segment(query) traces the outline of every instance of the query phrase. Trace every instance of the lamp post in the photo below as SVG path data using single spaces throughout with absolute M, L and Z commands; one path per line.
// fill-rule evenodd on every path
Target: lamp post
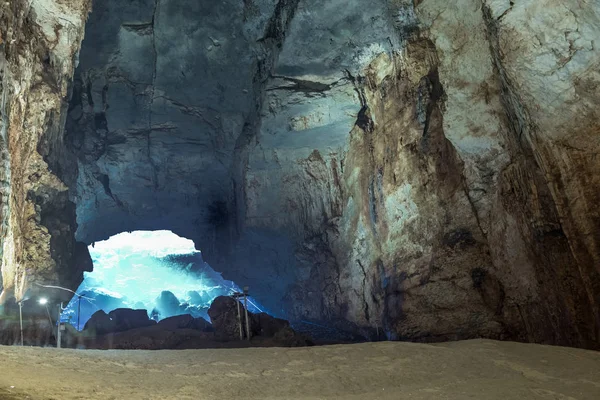
M 77 322 L 77 329 L 79 332 L 80 328 L 80 319 L 81 301 L 82 295 L 80 294 L 76 294 L 78 297 L 78 305 Z
M 45 306 L 45 310 L 46 308 L 48 319 L 49 317 L 50 327 L 53 324 L 48 307 L 48 300 L 45 298 L 40 298 L 39 300 L 39 304 Z
M 40 298 L 39 303 L 41 305 L 45 306 L 50 324 L 53 334 L 54 332 L 53 323 L 48 306 L 48 300 L 45 298 Z M 57 327 L 57 335 L 55 336 L 57 339 L 58 341 L 58 334 L 59 336 L 58 329 Z
M 63 326 L 61 320 L 62 312 L 64 309 L 63 307 L 63 303 L 61 302 L 58 307 L 58 314 L 57 325 L 58 323 L 57 332 L 57 348 L 60 349 L 62 345 L 61 340 L 62 342 L 62 330 Z
M 20 332 L 21 346 L 24 346 L 23 331 L 22 312 L 22 300 L 18 302 L 19 308 Z
M 240 336 L 240 340 L 243 340 L 243 331 L 241 318 L 240 305 L 239 298 L 236 298 L 237 309 L 238 323 Z

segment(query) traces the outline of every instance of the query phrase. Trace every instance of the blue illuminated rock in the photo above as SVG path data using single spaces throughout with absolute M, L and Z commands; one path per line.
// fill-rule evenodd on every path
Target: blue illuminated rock
M 172 292 L 168 291 L 162 291 L 160 295 L 156 301 L 156 309 L 158 312 L 160 317 L 164 318 L 166 316 L 174 316 L 179 315 L 183 313 L 181 309 L 179 300 Z
M 189 291 L 187 294 L 189 298 L 189 303 L 192 304 L 200 305 L 201 304 L 205 304 L 209 305 L 213 299 L 207 291 Z

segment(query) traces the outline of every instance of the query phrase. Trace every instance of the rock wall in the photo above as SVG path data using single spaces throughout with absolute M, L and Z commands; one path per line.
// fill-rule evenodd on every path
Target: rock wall
M 537 317 L 524 316 L 525 320 L 539 320 L 541 313 L 550 322 L 554 341 L 598 348 L 600 307 L 600 281 L 598 256 L 599 230 L 598 209 L 592 205 L 600 196 L 597 177 L 600 164 L 595 156 L 600 146 L 597 109 L 598 95 L 592 88 L 597 87 L 600 77 L 597 72 L 600 58 L 594 48 L 600 27 L 600 10 L 597 3 L 580 3 L 567 6 L 558 2 L 542 1 L 514 5 L 487 3 L 483 6 L 484 19 L 488 28 L 492 57 L 501 82 L 502 96 L 512 132 L 510 141 L 515 160 L 503 174 L 502 188 L 512 187 L 505 198 L 514 199 L 514 194 L 525 185 L 516 211 L 512 202 L 504 203 L 503 208 L 520 221 L 519 228 L 526 244 L 530 246 L 530 256 L 541 288 L 540 297 L 546 308 L 544 312 L 531 308 L 526 313 Z M 541 321 L 526 328 L 529 340 L 540 340 L 539 327 L 544 325 Z
M 443 340 L 485 336 L 597 348 L 599 336 L 597 244 L 595 210 L 581 205 L 593 204 L 599 193 L 594 177 L 599 169 L 592 161 L 598 144 L 593 91 L 578 95 L 575 84 L 583 79 L 593 88 L 598 64 L 591 37 L 598 34 L 597 5 L 571 10 L 556 4 L 499 7 L 506 2 L 461 1 L 450 4 L 434 1 L 410 2 L 387 2 L 387 13 L 372 5 L 373 14 L 330 2 L 329 14 L 311 2 L 301 2 L 267 93 L 268 112 L 263 113 L 261 129 L 255 139 L 247 169 L 245 197 L 247 227 L 281 229 L 296 240 L 297 280 L 288 294 L 286 308 L 296 318 L 330 321 L 340 317 L 361 326 L 382 327 L 392 337 L 415 340 Z M 576 197 L 567 201 L 547 169 L 567 162 L 559 149 L 552 155 L 543 150 L 555 141 L 540 139 L 542 115 L 547 128 L 563 125 L 565 138 L 572 133 L 569 121 L 586 120 L 586 144 L 576 157 L 591 160 L 583 167 L 563 165 L 562 169 L 581 175 L 581 184 L 563 176 Z M 576 64 L 559 78 L 548 76 L 568 59 L 559 53 L 549 61 L 543 57 L 565 44 L 552 42 L 573 31 L 580 30 Z M 550 83 L 561 79 L 572 93 L 563 106 L 548 113 L 543 109 L 561 88 Z M 532 118 L 524 99 L 534 89 L 545 91 L 539 95 L 538 116 Z M 339 25 L 355 33 L 349 46 L 335 47 Z M 535 29 L 547 41 L 529 49 Z M 554 26 L 552 20 L 566 16 L 573 20 Z M 355 117 L 350 122 L 339 117 L 339 110 Z M 345 90 L 349 84 L 355 87 L 354 100 Z M 518 76 L 525 87 L 516 87 L 512 76 Z M 348 17 L 360 14 L 366 20 L 361 23 Z M 582 227 L 577 233 L 569 233 L 574 225 Z M 377 16 L 390 16 L 379 25 Z
M 24 1 L 16 0 L 0 4 L 0 78 L 2 97 L 0 111 L 0 159 L 2 164 L 0 197 L 2 265 L 2 291 L 0 295 L 0 305 L 13 296 L 18 301 L 30 296 L 35 289 L 34 283 L 55 283 L 59 281 L 70 286 L 77 285 L 82 278 L 82 269 L 92 267 L 86 246 L 75 241 L 74 205 L 68 200 L 68 188 L 49 169 L 43 157 L 55 149 L 62 149 L 63 111 L 68 103 L 68 90 L 83 34 L 84 25 L 90 5 L 88 1 Z M 33 290 L 26 294 L 28 287 Z
M 600 219 L 596 205 L 600 199 L 598 104 L 600 8 L 595 2 L 479 0 L 379 0 L 375 1 L 253 0 L 238 1 L 110 0 L 96 2 L 88 24 L 67 111 L 64 102 L 87 6 L 36 1 L 26 11 L 23 3 L 2 14 L 2 26 L 25 24 L 22 47 L 7 46 L 3 88 L 4 164 L 3 192 L 4 287 L 29 268 L 34 279 L 77 280 L 81 271 L 74 268 L 75 238 L 88 244 L 128 229 L 168 229 L 194 240 L 212 266 L 251 291 L 273 313 L 361 331 L 368 336 L 383 332 L 390 338 L 425 341 L 488 337 L 597 348 L 600 344 Z M 55 6 L 68 14 L 72 25 L 57 26 Z M 51 26 L 68 31 L 54 47 Z M 27 56 L 16 59 L 18 48 Z

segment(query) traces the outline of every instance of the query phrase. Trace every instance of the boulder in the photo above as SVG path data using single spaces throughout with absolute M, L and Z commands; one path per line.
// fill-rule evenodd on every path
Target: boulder
M 307 336 L 296 333 L 291 327 L 288 321 L 273 317 L 265 313 L 255 314 L 249 313 L 251 333 L 256 336 L 273 339 L 278 345 L 287 346 L 303 346 L 313 344 Z M 237 301 L 230 297 L 221 296 L 216 298 L 213 302 L 208 312 L 212 322 L 215 332 L 215 338 L 222 341 L 239 340 L 240 338 L 238 319 Z M 245 309 L 240 302 L 240 309 L 243 326 L 245 327 Z
M 180 314 L 180 301 L 172 292 L 168 291 L 163 291 L 160 295 L 156 300 L 156 309 L 161 317 L 166 317 L 175 316 Z
M 215 298 L 208 311 L 208 313 L 215 331 L 215 337 L 220 340 L 239 340 L 240 338 L 238 319 L 238 303 L 240 311 L 243 325 L 245 327 L 245 309 L 241 303 L 231 297 L 225 296 L 220 296 Z
M 91 317 L 86 323 L 84 327 L 84 331 L 91 334 L 96 335 L 102 335 L 116 331 L 116 326 L 115 321 L 112 320 L 107 313 L 106 314 L 103 310 L 99 310 L 91 316 Z
M 203 306 L 209 304 L 211 299 L 211 295 L 206 291 L 190 291 L 187 293 L 190 299 L 189 303 L 195 306 Z
M 297 332 L 292 328 L 287 320 L 277 318 L 265 313 L 251 314 L 251 327 L 253 335 L 268 338 L 272 338 L 276 344 L 288 347 L 308 346 L 313 344 L 309 336 Z
M 146 310 L 135 310 L 122 308 L 111 311 L 108 315 L 104 311 L 100 310 L 93 314 L 91 318 L 86 322 L 84 329 L 86 332 L 97 336 L 112 333 L 125 331 L 138 328 L 146 327 L 154 325 L 156 322 L 149 319 Z
M 138 328 L 148 327 L 156 324 L 156 322 L 148 318 L 147 311 L 142 309 L 138 310 L 123 308 L 112 310 L 108 315 L 109 317 L 115 325 L 115 332 L 120 332 Z

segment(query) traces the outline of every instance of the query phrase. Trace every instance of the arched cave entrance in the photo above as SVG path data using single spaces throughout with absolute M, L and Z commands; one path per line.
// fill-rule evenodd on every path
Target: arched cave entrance
M 201 317 L 210 322 L 207 311 L 214 299 L 219 296 L 226 296 L 242 290 L 233 282 L 225 279 L 203 260 L 201 251 L 197 250 L 193 241 L 183 238 L 168 230 L 125 232 L 112 236 L 108 239 L 90 245 L 89 249 L 94 265 L 93 271 L 84 273 L 84 279 L 62 315 L 62 321 L 70 323 L 79 330 L 83 329 L 87 321 L 96 311 L 101 310 L 107 313 L 118 308 L 145 309 L 148 313 L 149 317 L 158 321 L 172 316 L 189 314 L 196 318 Z M 249 311 L 254 312 L 266 311 L 254 297 L 248 300 Z

